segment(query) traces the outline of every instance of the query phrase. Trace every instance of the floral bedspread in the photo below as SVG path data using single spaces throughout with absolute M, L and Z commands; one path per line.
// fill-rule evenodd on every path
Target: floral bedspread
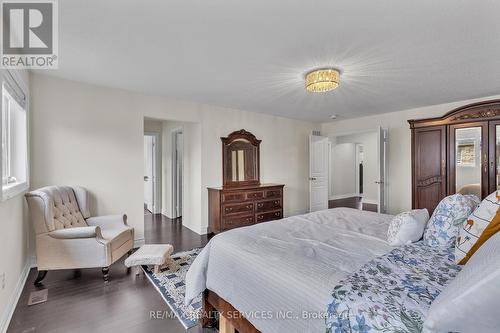
M 431 303 L 444 288 L 446 284 L 458 274 L 460 267 L 454 263 L 453 248 L 448 249 L 436 248 L 425 245 L 421 242 L 411 244 L 396 248 L 389 253 L 373 260 L 361 267 L 358 271 L 339 282 L 332 292 L 332 301 L 327 307 L 326 328 L 326 333 L 364 333 L 379 332 L 402 333 L 418 333 L 422 332 L 424 320 Z

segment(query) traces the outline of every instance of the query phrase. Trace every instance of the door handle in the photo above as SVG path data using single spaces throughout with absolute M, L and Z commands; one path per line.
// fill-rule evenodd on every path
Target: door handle
M 149 177 L 148 176 L 144 176 L 144 181 L 148 181 L 149 179 Z

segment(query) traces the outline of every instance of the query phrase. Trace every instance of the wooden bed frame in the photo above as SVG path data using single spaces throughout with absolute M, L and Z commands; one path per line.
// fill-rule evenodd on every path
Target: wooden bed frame
M 229 303 L 223 299 L 214 292 L 207 289 L 203 295 L 203 315 L 201 319 L 200 318 L 202 327 L 213 327 L 218 313 L 219 321 L 219 333 L 235 333 L 235 329 L 239 333 L 260 333 L 242 314 Z

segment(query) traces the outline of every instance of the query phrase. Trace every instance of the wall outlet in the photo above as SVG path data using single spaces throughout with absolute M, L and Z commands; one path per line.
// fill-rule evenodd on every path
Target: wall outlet
M 3 273 L 0 275 L 0 279 L 1 289 L 4 290 L 5 288 L 5 273 Z

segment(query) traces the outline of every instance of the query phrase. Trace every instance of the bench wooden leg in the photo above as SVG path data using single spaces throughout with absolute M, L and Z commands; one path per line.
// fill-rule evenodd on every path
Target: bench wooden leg
M 219 320 L 219 333 L 235 333 L 235 329 L 233 325 L 221 314 Z

